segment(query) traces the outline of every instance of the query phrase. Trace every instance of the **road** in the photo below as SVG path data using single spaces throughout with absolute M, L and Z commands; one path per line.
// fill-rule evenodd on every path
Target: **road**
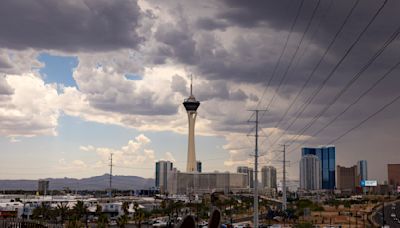
M 379 210 L 373 218 L 378 224 L 383 225 L 383 220 L 382 222 L 383 215 L 382 217 L 383 211 L 384 213 L 385 223 L 387 225 L 391 228 L 394 228 L 398 227 L 400 228 L 400 223 L 396 222 L 392 216 L 393 212 L 400 221 L 400 201 L 398 201 L 398 202 L 393 205 L 395 205 L 395 209 L 392 208 L 393 203 L 385 203 L 384 211 L 382 210 L 382 208 Z

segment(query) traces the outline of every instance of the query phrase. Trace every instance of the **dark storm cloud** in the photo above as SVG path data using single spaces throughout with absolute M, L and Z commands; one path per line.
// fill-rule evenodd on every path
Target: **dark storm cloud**
M 11 88 L 11 87 L 8 83 L 4 76 L 0 76 L 0 96 L 8 95 L 12 95 L 14 92 L 13 88 Z
M 0 70 L 12 68 L 12 66 L 9 62 L 8 59 L 3 56 L 0 56 Z
M 92 99 L 94 100 L 90 100 L 90 104 L 94 107 L 98 109 L 115 113 L 119 113 L 132 115 L 143 115 L 147 116 L 158 115 L 172 115 L 177 113 L 179 106 L 174 104 L 157 104 L 152 101 L 147 100 L 143 99 L 136 100 L 134 103 L 130 102 L 121 102 L 115 103 L 115 100 L 106 100 L 102 99 L 96 100 Z
M 190 51 L 177 53 L 175 50 L 182 46 L 177 39 L 167 44 L 169 52 L 163 52 L 163 56 L 169 60 L 189 66 L 191 71 L 209 81 L 204 92 L 197 88 L 196 97 L 201 101 L 206 100 L 199 109 L 204 111 L 207 119 L 212 121 L 214 131 L 248 133 L 249 127 L 245 122 L 249 116 L 243 114 L 245 107 L 240 107 L 240 103 L 233 108 L 225 104 L 232 100 L 227 88 L 214 82 L 229 81 L 239 85 L 248 84 L 266 87 L 282 50 L 301 1 L 284 0 L 280 1 L 255 1 L 225 0 L 213 2 L 211 11 L 207 13 L 190 11 L 184 20 L 180 17 L 175 21 L 174 32 L 186 40 L 191 40 Z M 348 20 L 327 54 L 284 119 L 277 127 L 280 131 L 287 130 L 281 140 L 272 147 L 268 142 L 268 149 L 274 150 L 279 143 L 290 142 L 295 139 L 290 134 L 296 135 L 302 132 L 304 136 L 312 135 L 343 111 L 374 83 L 378 80 L 381 75 L 400 59 L 399 36 L 368 68 L 354 84 L 350 87 L 335 101 L 336 96 L 364 66 L 400 25 L 400 1 L 389 1 L 360 39 L 356 40 L 373 16 L 385 1 L 361 0 Z M 321 1 L 309 29 L 289 70 L 285 73 L 294 54 L 318 1 L 314 0 L 305 0 L 303 4 L 286 49 L 274 77 L 260 101 L 260 108 L 266 107 L 273 95 L 278 92 L 269 111 L 262 118 L 261 123 L 262 127 L 274 127 L 311 74 L 356 1 L 341 0 Z M 344 114 L 330 126 L 305 143 L 306 146 L 315 146 L 327 143 L 358 123 L 397 95 L 400 79 L 397 70 Z M 378 164 L 381 168 L 395 156 L 397 145 L 394 140 L 389 140 L 387 135 L 383 136 L 367 123 L 361 130 L 352 132 L 341 141 L 335 142 L 338 146 L 338 164 L 353 165 L 357 159 L 367 158 L 371 164 L 377 157 L 375 148 L 392 148 L 393 151 L 386 151 L 382 162 Z M 398 118 L 379 115 L 369 121 L 382 127 L 378 130 L 384 132 L 386 127 L 394 135 L 399 125 Z M 347 56 L 326 82 L 325 80 L 353 43 L 357 42 Z M 400 113 L 400 104 L 396 103 L 387 112 Z M 381 179 L 385 178 L 381 171 L 375 168 L 373 176 Z M 300 149 L 296 148 L 292 161 L 296 162 Z M 267 141 L 275 141 L 280 135 L 273 134 Z M 302 105 L 309 103 L 303 110 L 300 114 Z M 167 39 L 158 39 L 164 45 Z M 223 98 L 227 101 L 223 103 L 217 98 Z M 298 172 L 298 166 L 293 170 L 293 174 Z M 381 144 L 387 141 L 392 141 L 386 145 Z M 294 125 L 288 125 L 295 119 Z M 183 21 L 186 26 L 179 26 Z M 282 81 L 284 73 L 286 78 Z
M 248 96 L 243 90 L 239 89 L 234 90 L 230 89 L 226 82 L 226 81 L 219 80 L 217 81 L 210 81 L 198 84 L 195 84 L 195 88 L 194 92 L 196 96 L 199 100 L 205 101 L 213 99 L 227 100 L 236 101 L 244 101 L 249 98 L 248 97 Z
M 173 92 L 177 92 L 183 95 L 187 95 L 188 93 L 187 86 L 186 88 L 187 83 L 186 79 L 178 75 L 174 75 L 172 78 L 171 84 L 171 88 Z
M 195 22 L 197 28 L 207 30 L 226 30 L 224 29 L 230 25 L 225 21 L 223 20 L 216 20 L 209 18 L 199 18 L 198 20 L 197 18 L 196 24 Z
M 135 0 L 121 0 L 117 1 L 99 0 L 74 0 L 68 1 L 46 0 L 5 0 L 0 2 L 0 47 L 6 47 L 12 49 L 25 49 L 29 48 L 42 49 L 50 49 L 66 51 L 98 51 L 111 50 L 128 47 L 136 47 L 143 39 L 136 31 L 140 21 L 141 12 Z
M 162 24 L 158 28 L 155 34 L 155 38 L 160 42 L 164 44 L 164 46 L 160 47 L 160 50 L 164 51 L 171 54 L 181 62 L 189 64 L 193 64 L 195 56 L 195 42 L 193 39 L 192 34 L 187 26 L 186 22 L 181 22 L 175 25 L 170 23 Z
M 222 10 L 218 13 L 218 17 L 228 20 L 233 25 L 245 27 L 255 27 L 265 23 L 277 25 L 276 27 L 281 28 L 287 26 L 287 23 L 290 19 L 290 17 L 285 17 L 285 14 L 294 15 L 293 12 L 295 10 L 295 6 L 300 4 L 301 1 L 292 1 L 288 0 L 282 1 L 275 1 L 271 0 L 265 1 L 246 1 L 234 0 L 232 1 L 228 0 L 224 0 L 225 5 L 224 10 Z
M 301 1 L 242 1 L 226 1 L 218 7 L 215 16 L 194 18 L 192 28 L 187 20 L 177 19 L 177 25 L 173 26 L 169 35 L 156 37 L 158 41 L 167 45 L 169 51 L 167 53 L 164 48 L 161 56 L 167 56 L 179 62 L 192 65 L 195 71 L 210 80 L 220 80 L 227 79 L 239 82 L 247 82 L 254 83 L 267 82 L 271 76 L 276 63 L 283 48 L 286 37 Z M 296 87 L 304 81 L 313 69 L 342 23 L 356 1 L 321 1 L 311 25 L 289 70 L 283 84 L 289 86 Z M 355 68 L 365 62 L 378 48 L 396 28 L 400 15 L 396 12 L 400 7 L 400 3 L 391 1 L 385 7 L 351 52 L 345 62 L 338 70 L 341 74 Z M 360 1 L 351 17 L 341 33 L 317 70 L 312 83 L 320 81 L 338 61 L 365 26 L 368 21 L 384 1 Z M 272 88 L 278 86 L 282 77 L 297 46 L 311 16 L 312 10 L 316 5 L 317 1 L 304 1 L 297 21 L 285 52 L 271 84 Z M 238 28 L 227 34 L 236 34 L 232 36 L 233 43 L 227 46 L 222 39 L 218 39 L 206 32 L 211 30 L 220 29 L 224 31 L 230 28 Z M 193 28 L 206 30 L 205 32 L 195 33 Z M 179 25 L 184 22 L 184 26 Z
M 177 113 L 180 104 L 176 104 L 169 101 L 162 103 L 157 103 L 157 98 L 153 92 L 147 91 L 141 92 L 136 98 L 132 99 L 132 95 L 119 93 L 115 91 L 113 92 L 108 91 L 104 94 L 90 95 L 89 97 L 89 101 L 92 106 L 101 110 L 107 111 L 115 113 L 129 114 L 140 115 L 172 115 Z
M 194 25 L 189 24 L 189 20 L 182 20 L 181 15 L 171 30 L 173 35 L 155 37 L 158 41 L 167 45 L 170 52 L 169 58 L 178 62 L 191 65 L 196 73 L 211 81 L 229 80 L 240 83 L 260 83 L 267 85 L 276 64 L 292 22 L 300 5 L 300 1 L 273 1 L 245 1 L 225 1 L 223 5 L 215 4 L 217 9 L 216 16 L 205 17 L 203 16 L 193 19 Z M 304 1 L 297 21 L 285 52 L 274 77 L 270 84 L 269 91 L 274 91 L 279 89 L 276 103 L 283 99 L 287 101 L 293 99 L 300 88 L 312 72 L 352 7 L 356 1 L 322 1 L 317 9 L 315 17 L 295 58 L 287 72 L 291 58 L 295 51 L 317 1 Z M 376 19 L 357 43 L 343 62 L 324 86 L 317 98 L 313 100 L 313 108 L 309 107 L 304 114 L 306 118 L 323 105 L 352 78 L 396 29 L 400 17 L 397 12 L 400 7 L 400 2 L 390 1 L 383 9 Z M 305 102 L 321 84 L 358 36 L 384 1 L 360 1 L 344 28 L 315 72 L 311 81 L 306 86 L 298 102 Z M 368 71 L 363 74 L 362 78 L 379 73 L 385 63 L 392 63 L 398 56 L 397 46 L 393 43 Z M 216 38 L 214 29 L 219 29 L 219 24 L 222 31 L 233 41 L 227 46 L 223 38 Z M 229 97 L 223 87 L 219 87 L 218 93 L 212 93 L 217 97 Z M 205 30 L 198 33 L 194 32 L 194 28 Z M 267 97 L 262 104 L 269 103 Z M 185 51 L 180 50 L 186 47 Z

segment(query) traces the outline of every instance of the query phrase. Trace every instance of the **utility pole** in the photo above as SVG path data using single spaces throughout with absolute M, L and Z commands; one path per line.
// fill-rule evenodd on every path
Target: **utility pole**
M 386 225 L 385 216 L 385 203 L 383 200 L 382 213 L 382 223 L 384 227 Z
M 285 211 L 287 208 L 287 204 L 286 187 L 286 146 L 287 145 L 283 144 L 283 173 L 282 194 L 282 211 Z
M 257 227 L 258 228 L 259 219 L 258 200 L 258 156 L 259 158 L 258 151 L 258 136 L 259 138 L 258 131 L 258 127 L 259 121 L 258 119 L 260 110 L 261 111 L 267 111 L 265 110 L 261 110 L 258 109 L 254 110 L 248 110 L 254 112 L 255 112 L 255 122 L 254 120 L 255 126 L 255 151 L 254 158 L 255 156 L 254 171 L 254 194 L 253 192 L 254 200 L 254 216 L 253 227 Z
M 358 226 L 358 216 L 357 218 L 358 214 L 357 211 L 355 212 L 356 222 L 355 227 L 357 228 Z
M 113 164 L 112 159 L 113 154 L 111 152 L 110 157 L 110 172 L 109 187 L 109 196 L 111 200 L 112 197 L 112 168 Z

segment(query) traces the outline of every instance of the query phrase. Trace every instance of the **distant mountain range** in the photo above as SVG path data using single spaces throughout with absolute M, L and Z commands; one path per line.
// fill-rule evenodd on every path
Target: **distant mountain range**
M 62 190 L 68 188 L 71 190 L 106 190 L 109 186 L 110 174 L 105 174 L 101 176 L 96 176 L 92 177 L 79 179 L 73 178 L 46 178 L 46 180 L 49 180 L 49 190 Z M 150 178 L 144 178 L 136 176 L 124 176 L 112 175 L 112 185 L 113 189 L 124 190 L 129 190 L 148 189 L 155 186 L 154 179 Z M 26 190 L 24 191 L 37 190 L 38 188 L 38 180 L 0 180 L 0 191 L 5 190 Z

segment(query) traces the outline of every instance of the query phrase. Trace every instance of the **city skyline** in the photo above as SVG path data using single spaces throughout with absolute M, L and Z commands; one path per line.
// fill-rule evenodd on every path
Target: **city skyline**
M 18 0 L 0 3 L 0 54 L 0 140 L 1 154 L 0 179 L 35 179 L 51 177 L 86 177 L 109 173 L 109 155 L 113 152 L 114 174 L 119 175 L 134 175 L 154 178 L 154 163 L 159 160 L 170 160 L 178 170 L 186 170 L 187 140 L 187 113 L 181 102 L 190 95 L 190 74 L 194 77 L 195 98 L 202 102 L 196 121 L 196 160 L 202 161 L 203 172 L 224 171 L 235 172 L 238 166 L 253 167 L 254 141 L 247 136 L 252 127 L 247 121 L 252 119 L 248 109 L 267 108 L 268 112 L 262 113 L 260 120 L 261 135 L 266 137 L 260 138 L 260 166 L 271 165 L 277 168 L 277 178 L 281 180 L 281 164 L 273 162 L 280 159 L 279 144 L 288 143 L 288 179 L 298 180 L 301 148 L 335 144 L 336 150 L 336 165 L 349 167 L 361 160 L 368 161 L 368 179 L 383 181 L 387 180 L 387 163 L 400 163 L 397 146 L 400 108 L 400 102 L 396 102 L 400 81 L 397 66 L 400 56 L 397 29 L 399 2 L 364 1 L 359 3 L 340 1 L 329 2 L 297 1 L 289 6 L 289 1 L 264 1 L 249 3 L 238 1 L 173 1 L 168 3 L 156 0 L 86 1 L 44 2 L 37 0 L 26 2 Z M 372 59 L 391 36 L 395 37 L 376 59 Z

